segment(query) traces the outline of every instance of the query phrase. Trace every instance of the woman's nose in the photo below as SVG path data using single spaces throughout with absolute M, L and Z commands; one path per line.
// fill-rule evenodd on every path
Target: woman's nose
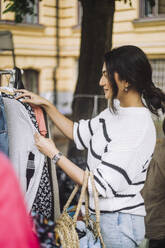
M 104 84 L 104 80 L 103 75 L 100 79 L 99 84 L 101 86 L 105 85 Z

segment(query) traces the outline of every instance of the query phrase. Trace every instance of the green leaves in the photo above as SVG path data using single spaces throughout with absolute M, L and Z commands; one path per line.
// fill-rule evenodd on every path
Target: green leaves
M 4 2 L 8 2 L 6 6 L 5 5 L 5 10 L 2 12 L 5 13 L 11 12 L 15 13 L 15 22 L 18 23 L 22 22 L 25 15 L 28 14 L 33 15 L 33 8 L 35 1 L 36 0 L 8 0 L 10 1 L 4 0 Z

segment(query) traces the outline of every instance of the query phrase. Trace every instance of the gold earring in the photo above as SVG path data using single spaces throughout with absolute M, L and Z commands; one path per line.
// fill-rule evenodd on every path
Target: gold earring
M 126 92 L 128 92 L 128 87 L 125 87 L 124 90 Z

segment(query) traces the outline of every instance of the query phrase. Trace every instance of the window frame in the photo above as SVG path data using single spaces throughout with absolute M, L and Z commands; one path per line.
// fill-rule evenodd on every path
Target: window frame
M 159 0 L 155 0 L 155 8 L 154 6 L 155 10 L 155 14 L 154 14 L 151 16 L 146 16 L 145 13 L 145 1 L 143 0 L 139 0 L 139 18 L 142 19 L 152 19 L 150 20 L 158 18 L 164 18 L 165 20 L 165 14 L 160 14 L 158 13 L 159 5 Z
M 37 1 L 36 5 L 37 5 L 36 9 L 37 7 L 37 22 L 28 22 L 23 20 L 22 23 L 25 24 L 31 25 L 35 25 L 39 24 L 39 0 L 35 0 Z M 26 16 L 25 14 L 24 19 Z
M 33 89 L 28 89 L 30 88 L 25 87 L 26 89 L 32 91 L 37 94 L 39 94 L 39 85 L 40 71 L 34 68 L 30 67 L 29 68 L 23 69 L 24 73 L 22 77 L 23 81 L 24 84 L 25 84 L 26 79 L 28 82 L 29 80 L 30 75 L 29 74 L 34 72 L 35 73 L 37 77 L 35 78 L 37 78 L 36 82 L 36 86 L 35 89 L 36 87 L 36 92 L 33 91 Z M 25 86 L 29 85 L 27 84 L 28 85 L 24 85 Z
M 37 25 L 41 25 L 39 24 L 40 18 L 40 11 L 39 4 L 40 0 L 36 0 L 37 2 L 37 14 L 38 12 L 37 17 L 37 22 L 33 23 L 34 22 L 27 22 L 23 20 L 21 23 L 16 23 L 20 25 L 22 25 L 20 24 L 27 25 L 35 25 L 33 26 Z M 15 20 L 2 19 L 3 14 L 2 13 L 2 5 L 1 0 L 0 1 L 0 23 L 15 24 Z
M 77 25 L 81 26 L 82 20 L 83 10 L 82 5 L 80 1 L 78 1 L 77 6 Z

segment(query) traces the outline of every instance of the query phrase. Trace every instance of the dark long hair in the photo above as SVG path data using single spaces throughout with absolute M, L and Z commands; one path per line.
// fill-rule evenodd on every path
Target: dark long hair
M 158 115 L 158 109 L 162 109 L 164 114 L 164 108 L 162 103 L 165 102 L 165 95 L 162 90 L 155 86 L 152 80 L 152 69 L 147 57 L 143 51 L 139 48 L 135 46 L 128 45 L 126 46 L 118 47 L 105 54 L 105 62 L 110 85 L 111 83 L 112 91 L 111 106 L 114 112 L 115 112 L 114 100 L 117 96 L 118 88 L 114 78 L 114 73 L 117 72 L 120 80 L 126 80 L 129 84 L 128 89 L 133 89 L 137 91 L 145 100 L 146 104 L 148 108 L 153 114 Z

